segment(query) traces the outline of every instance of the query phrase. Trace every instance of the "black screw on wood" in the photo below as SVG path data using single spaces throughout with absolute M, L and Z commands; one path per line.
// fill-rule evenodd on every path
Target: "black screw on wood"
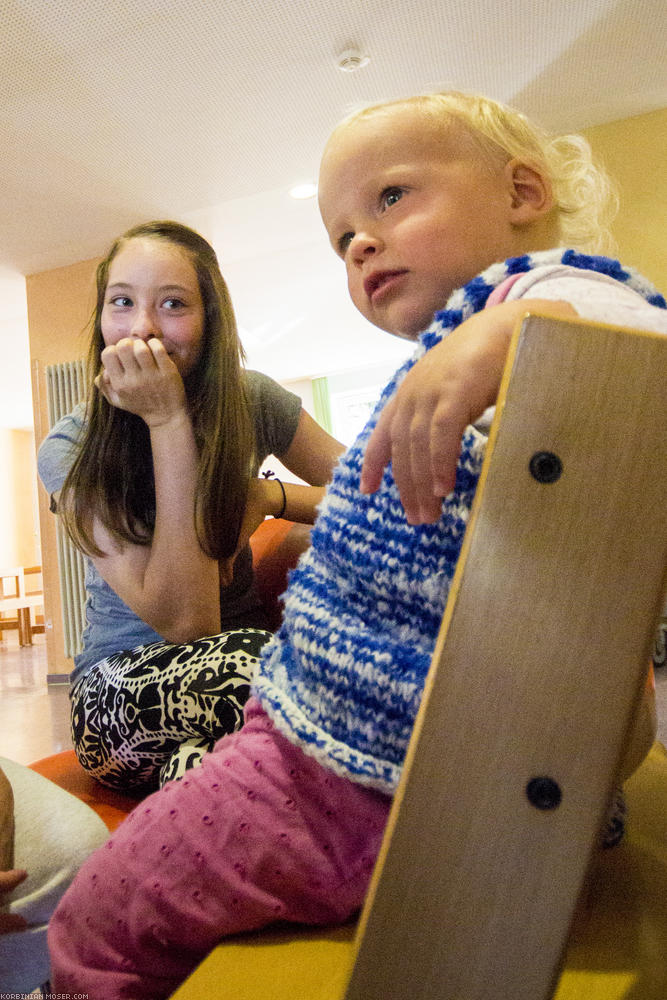
M 539 482 L 548 484 L 553 483 L 558 480 L 562 472 L 563 468 L 562 462 L 558 456 L 552 452 L 546 451 L 539 451 L 532 456 L 529 463 L 529 468 L 532 476 Z
M 547 776 L 540 776 L 531 779 L 526 786 L 526 793 L 529 800 L 533 806 L 541 810 L 552 810 L 558 807 L 562 799 L 562 792 L 560 787 L 555 780 Z

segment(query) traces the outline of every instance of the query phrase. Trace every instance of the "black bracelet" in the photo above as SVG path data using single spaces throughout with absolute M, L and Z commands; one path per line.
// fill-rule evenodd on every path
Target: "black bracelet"
M 274 519 L 282 519 L 285 513 L 287 504 L 286 492 L 282 481 L 277 477 L 276 477 L 274 472 L 270 470 L 267 470 L 261 473 L 264 479 L 271 479 L 277 482 L 280 486 L 283 498 L 283 503 L 279 514 L 273 515 Z
M 275 519 L 280 519 L 284 516 L 286 509 L 287 504 L 287 500 L 285 488 L 281 480 L 277 477 L 273 477 L 275 481 L 279 484 L 282 492 L 283 500 L 282 506 L 280 511 L 277 515 L 273 515 Z

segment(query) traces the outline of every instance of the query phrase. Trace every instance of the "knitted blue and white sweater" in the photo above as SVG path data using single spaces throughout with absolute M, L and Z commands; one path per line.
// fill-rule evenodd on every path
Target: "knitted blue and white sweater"
M 264 649 L 253 691 L 280 731 L 331 770 L 358 782 L 392 794 L 398 781 L 471 508 L 487 439 L 470 426 L 464 435 L 454 491 L 444 501 L 438 523 L 412 526 L 407 523 L 390 468 L 386 468 L 380 489 L 370 497 L 359 493 L 359 482 L 365 447 L 382 409 L 415 361 L 467 318 L 484 307 L 491 292 L 509 276 L 556 263 L 605 274 L 630 286 L 652 304 L 665 307 L 664 301 L 644 278 L 611 259 L 555 250 L 514 258 L 491 267 L 455 293 L 419 340 L 415 355 L 392 377 L 364 430 L 338 464 L 312 533 L 312 545 L 290 578 L 282 627 Z

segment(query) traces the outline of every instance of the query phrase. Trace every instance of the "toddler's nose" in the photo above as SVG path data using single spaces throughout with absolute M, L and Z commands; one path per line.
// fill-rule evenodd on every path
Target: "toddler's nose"
M 352 259 L 360 263 L 380 250 L 380 239 L 372 233 L 360 231 L 355 234 L 351 242 L 350 248 L 350 252 Z

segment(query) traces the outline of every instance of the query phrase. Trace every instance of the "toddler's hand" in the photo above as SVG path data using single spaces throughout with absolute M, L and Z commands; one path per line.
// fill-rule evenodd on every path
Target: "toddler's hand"
M 434 523 L 441 515 L 441 501 L 454 487 L 462 436 L 467 425 L 474 422 L 496 400 L 513 331 L 518 321 L 530 310 L 568 318 L 576 314 L 569 304 L 544 300 L 518 300 L 497 305 L 472 316 L 418 361 L 405 378 L 394 397 L 385 407 L 369 440 L 364 459 L 360 488 L 363 493 L 372 493 L 379 488 L 385 466 L 391 461 L 394 478 L 409 524 Z
M 180 373 L 159 340 L 152 338 L 146 342 L 125 338 L 114 345 L 105 348 L 101 356 L 103 368 L 95 380 L 95 384 L 111 405 L 139 415 L 150 427 L 165 423 L 186 407 L 186 402 L 184 385 Z

